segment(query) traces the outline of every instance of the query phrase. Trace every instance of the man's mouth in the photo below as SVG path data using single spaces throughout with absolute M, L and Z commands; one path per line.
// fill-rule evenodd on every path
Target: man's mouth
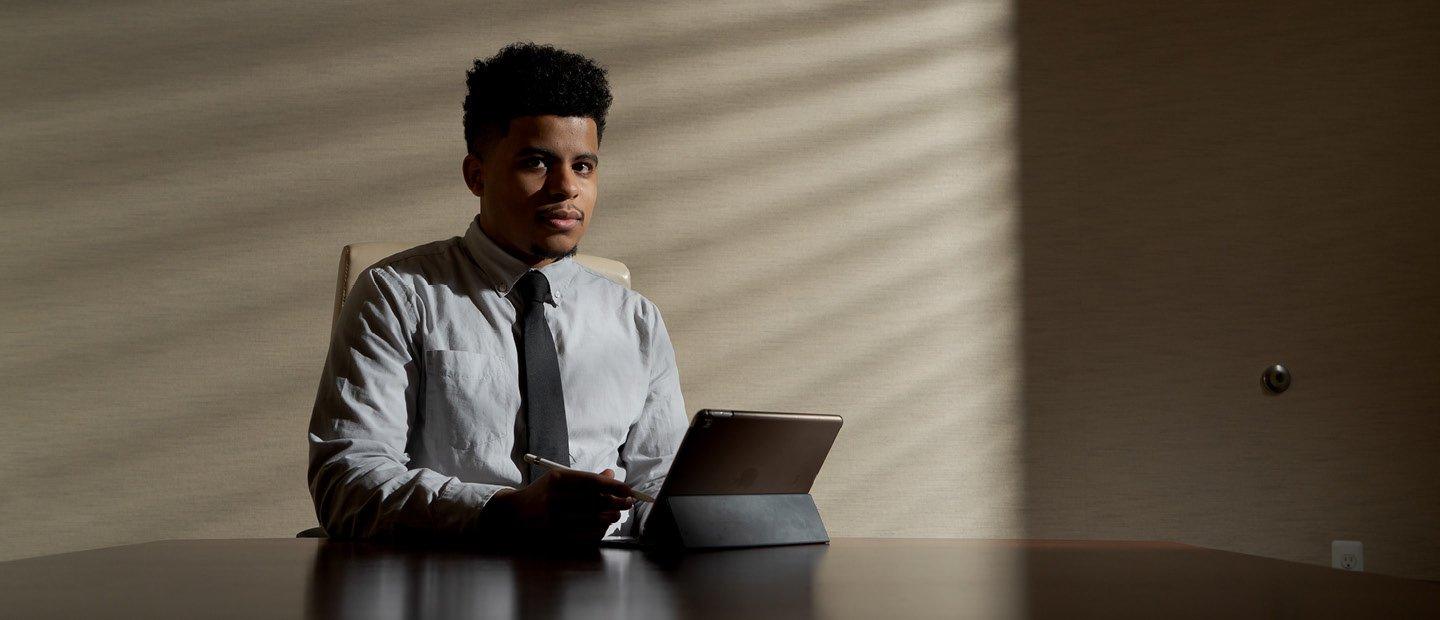
M 560 231 L 568 231 L 573 230 L 580 225 L 583 219 L 582 213 L 578 210 L 562 209 L 542 212 L 537 216 L 543 224 L 553 229 Z

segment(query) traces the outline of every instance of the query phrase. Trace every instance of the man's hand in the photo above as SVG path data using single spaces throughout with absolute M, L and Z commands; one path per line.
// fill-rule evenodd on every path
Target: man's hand
M 619 520 L 621 511 L 631 508 L 636 502 L 630 495 L 630 487 L 615 479 L 613 470 L 607 469 L 597 475 L 584 472 L 551 470 L 529 485 L 517 490 L 503 490 L 495 494 L 484 509 L 487 525 L 491 535 L 500 540 L 514 535 L 533 543 L 595 544 L 602 538 L 610 525 Z

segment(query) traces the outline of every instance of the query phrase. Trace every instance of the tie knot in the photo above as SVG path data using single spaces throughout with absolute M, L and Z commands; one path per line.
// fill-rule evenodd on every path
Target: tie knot
M 528 305 L 537 301 L 544 302 L 550 298 L 550 288 L 548 280 L 544 274 L 537 270 L 530 270 L 517 283 L 516 288 L 517 292 Z

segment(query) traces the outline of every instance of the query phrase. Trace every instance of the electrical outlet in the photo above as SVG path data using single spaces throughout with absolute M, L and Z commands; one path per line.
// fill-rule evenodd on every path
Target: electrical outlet
M 1332 567 L 1338 569 L 1361 572 L 1364 568 L 1363 544 L 1359 541 L 1333 540 L 1332 545 Z

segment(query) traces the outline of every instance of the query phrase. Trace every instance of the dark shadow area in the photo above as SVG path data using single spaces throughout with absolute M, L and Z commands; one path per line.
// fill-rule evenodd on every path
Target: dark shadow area
M 590 617 L 684 618 L 689 617 L 805 617 L 814 612 L 814 576 L 829 546 L 812 545 L 686 554 L 657 554 L 611 549 L 534 552 L 503 552 L 432 545 L 361 542 L 320 541 L 306 594 L 306 617 L 315 618 L 375 616 L 415 618 L 448 617 L 540 618 Z
M 1440 192 L 1440 68 L 1440 8 L 1427 1 L 1151 4 L 1103 2 L 1055 3 L 1021 0 L 1017 12 L 1025 438 L 1025 533 L 1031 538 L 1168 540 L 1328 566 L 1331 539 L 1361 540 L 1367 548 L 1367 571 L 1440 579 L 1440 552 L 1432 527 L 1440 516 L 1440 336 L 1440 218 L 1434 203 Z M 1261 371 L 1274 362 L 1290 366 L 1295 385 L 1280 397 L 1261 392 Z

